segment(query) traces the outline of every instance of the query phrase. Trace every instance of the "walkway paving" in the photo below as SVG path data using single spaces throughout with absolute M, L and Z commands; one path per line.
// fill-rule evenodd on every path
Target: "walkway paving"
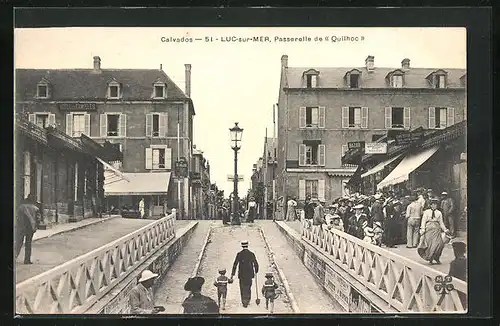
M 67 223 L 56 225 L 52 227 L 45 230 L 37 230 L 33 237 L 33 241 L 38 241 L 36 240 L 47 238 L 57 234 L 70 231 L 91 225 L 98 223 L 104 222 L 108 220 L 113 218 L 120 217 L 120 215 L 113 215 L 100 218 L 87 218 L 77 222 Z
M 24 258 L 24 247 L 20 254 L 15 263 L 15 268 L 16 284 L 55 267 L 79 256 L 120 238 L 154 221 L 152 220 L 128 219 L 118 217 L 110 219 L 103 222 L 90 225 L 44 238 L 38 240 L 32 244 L 32 265 L 24 265 L 22 262 Z M 186 225 L 190 221 L 176 221 L 176 229 Z
M 197 221 L 199 222 L 190 238 L 180 254 L 167 272 L 163 282 L 155 292 L 155 304 L 165 306 L 165 314 L 179 314 L 183 313 L 182 304 L 188 293 L 183 288 L 186 281 L 193 271 L 197 263 L 199 255 L 204 243 L 208 231 L 213 223 L 217 224 L 221 221 Z M 189 220 L 182 220 L 188 223 L 192 221 Z
M 406 248 L 406 244 L 396 246 L 395 248 L 388 248 L 383 245 L 383 248 L 397 254 L 405 257 L 434 269 L 442 272 L 447 274 L 449 271 L 450 264 L 454 257 L 452 246 L 450 241 L 450 243 L 446 244 L 444 249 L 440 260 L 442 264 L 438 265 L 432 265 L 430 264 L 419 256 L 416 249 L 412 248 Z M 301 223 L 298 221 L 291 222 L 285 222 L 300 234 L 301 230 Z M 467 242 L 465 237 L 457 237 L 451 241 L 462 241 Z
M 290 245 L 275 223 L 271 221 L 258 221 L 257 223 L 263 230 L 269 244 L 274 253 L 275 260 L 277 264 L 283 272 L 289 284 L 292 293 L 297 303 L 300 313 L 340 313 L 345 312 L 341 306 L 332 301 L 302 262 L 294 250 Z

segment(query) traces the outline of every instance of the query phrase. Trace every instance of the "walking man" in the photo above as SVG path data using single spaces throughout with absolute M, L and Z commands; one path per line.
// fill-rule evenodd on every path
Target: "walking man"
M 16 260 L 19 255 L 23 244 L 25 241 L 25 251 L 24 264 L 31 264 L 32 240 L 33 236 L 37 229 L 40 217 L 40 213 L 39 209 L 36 205 L 33 197 L 30 193 L 27 198 L 22 201 L 16 212 L 15 235 L 14 242 L 15 254 Z
M 248 241 L 245 240 L 241 242 L 242 249 L 236 256 L 233 266 L 230 280 L 232 281 L 236 271 L 237 266 L 238 268 L 238 274 L 240 289 L 241 299 L 242 303 L 245 308 L 249 305 L 251 298 L 251 292 L 252 280 L 259 270 L 259 265 L 256 259 L 255 254 L 248 249 Z
M 455 238 L 456 227 L 455 223 L 454 214 L 455 207 L 453 199 L 450 197 L 446 191 L 443 191 L 441 195 L 442 195 L 441 210 L 443 215 L 443 219 L 446 226 L 449 230 L 453 238 L 454 236 Z
M 141 198 L 140 202 L 139 203 L 139 210 L 141 218 L 142 219 L 144 219 L 145 213 L 145 207 L 144 198 Z
M 418 197 L 414 197 L 413 202 L 408 205 L 406 209 L 407 227 L 407 243 L 406 248 L 417 248 L 419 241 L 419 235 L 421 221 L 421 217 L 423 213 L 423 207 L 420 202 Z

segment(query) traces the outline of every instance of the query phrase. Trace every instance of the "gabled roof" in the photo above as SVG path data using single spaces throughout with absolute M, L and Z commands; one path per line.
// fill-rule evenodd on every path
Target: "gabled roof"
M 288 88 L 301 88 L 305 87 L 305 81 L 303 77 L 303 72 L 310 69 L 318 70 L 321 73 L 319 77 L 321 81 L 318 88 L 346 88 L 344 78 L 346 74 L 354 69 L 361 71 L 361 88 L 388 88 L 386 81 L 386 76 L 391 72 L 398 68 L 393 68 L 375 67 L 373 71 L 368 72 L 365 67 L 317 67 L 313 68 L 309 67 L 289 67 L 285 70 L 286 74 L 285 78 L 288 83 Z M 431 88 L 426 78 L 430 74 L 439 70 L 447 71 L 448 75 L 448 81 L 447 86 L 451 88 L 464 88 L 459 78 L 466 73 L 466 69 L 448 68 L 439 69 L 435 68 L 411 68 L 404 73 L 405 77 L 405 88 Z
M 146 69 L 102 69 L 100 73 L 96 73 L 93 69 L 16 69 L 15 73 L 16 89 L 16 100 L 27 101 L 32 100 L 36 95 L 36 86 L 44 77 L 51 87 L 51 100 L 55 101 L 62 100 L 104 100 L 106 97 L 108 83 L 114 79 L 122 85 L 123 96 L 123 100 L 151 100 L 152 90 L 154 83 L 158 81 L 164 82 L 167 87 L 167 99 L 178 100 L 187 100 L 188 98 L 184 93 L 162 70 Z

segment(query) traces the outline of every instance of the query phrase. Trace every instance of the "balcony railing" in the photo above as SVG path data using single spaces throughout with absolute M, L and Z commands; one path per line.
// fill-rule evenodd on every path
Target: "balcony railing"
M 119 239 L 27 280 L 16 285 L 16 314 L 80 314 L 84 313 L 101 298 L 124 279 L 141 264 L 155 253 L 168 242 L 175 237 L 175 212 Z
M 446 274 L 430 268 L 384 249 L 361 240 L 344 232 L 332 229 L 328 231 L 315 227 L 311 228 L 305 219 L 302 225 L 302 238 L 318 250 L 326 254 L 334 263 L 363 284 L 372 292 L 398 311 L 410 313 L 465 312 L 460 295 L 467 297 L 467 283 L 463 281 L 453 278 L 447 287 L 447 293 L 436 290 L 436 279 L 447 279 Z

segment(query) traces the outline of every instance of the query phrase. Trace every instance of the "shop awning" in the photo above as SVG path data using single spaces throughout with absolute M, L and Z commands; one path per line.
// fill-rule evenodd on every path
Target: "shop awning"
M 402 154 L 400 154 L 380 163 L 371 169 L 361 175 L 361 178 L 364 178 L 368 176 L 378 172 L 382 170 L 389 164 L 393 162 L 400 157 L 401 157 Z
M 412 154 L 405 157 L 393 171 L 383 180 L 377 185 L 377 189 L 381 189 L 387 186 L 394 185 L 405 181 L 409 179 L 409 174 L 419 167 L 433 155 L 439 148 L 439 146 L 436 146 L 420 152 L 416 154 Z
M 138 195 L 167 195 L 171 172 L 159 172 L 157 173 L 123 173 L 124 177 L 130 181 L 122 180 L 109 183 L 104 185 L 105 196 L 115 196 Z
M 104 161 L 98 157 L 95 158 L 104 166 L 105 170 L 111 171 L 113 175 L 117 177 L 121 180 L 126 180 L 128 183 L 129 181 L 125 175 L 120 171 Z M 106 185 L 107 181 L 112 181 L 110 180 L 106 180 L 110 178 L 105 178 L 105 185 Z

